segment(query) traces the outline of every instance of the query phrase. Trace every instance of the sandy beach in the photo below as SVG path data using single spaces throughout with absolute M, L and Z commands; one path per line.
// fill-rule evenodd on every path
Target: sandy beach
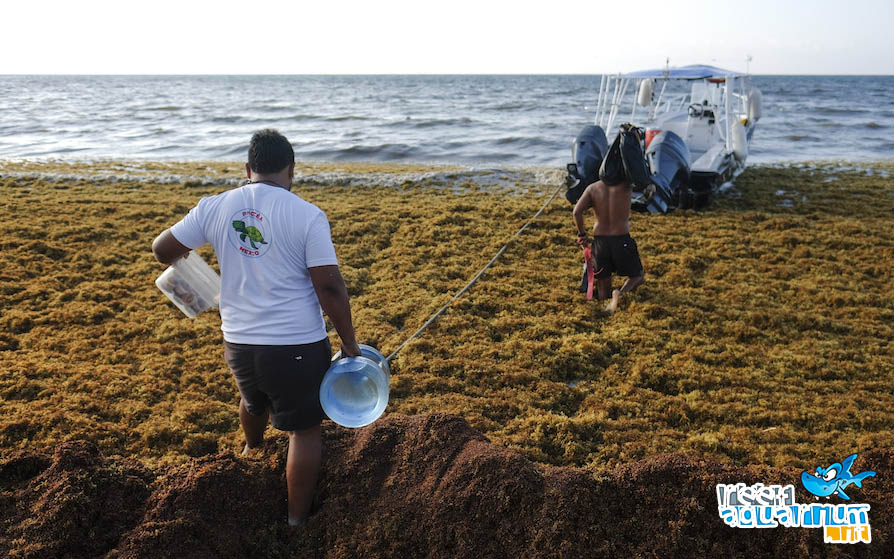
M 743 556 L 768 547 L 793 555 L 889 557 L 893 547 L 894 453 L 894 163 L 827 163 L 750 167 L 705 210 L 634 216 L 630 225 L 646 267 L 646 284 L 612 317 L 577 291 L 581 264 L 568 203 L 559 195 L 470 291 L 425 333 L 405 347 L 392 365 L 391 401 L 381 422 L 357 432 L 326 425 L 327 448 L 317 514 L 298 536 L 272 524 L 280 511 L 257 512 L 252 493 L 281 491 L 284 437 L 270 428 L 263 458 L 239 460 L 238 392 L 224 364 L 219 315 L 209 312 L 187 320 L 153 284 L 162 269 L 148 249 L 154 235 L 178 220 L 200 198 L 239 183 L 242 163 L 70 163 L 1 161 L 5 232 L 0 243 L 0 523 L 0 553 L 12 556 L 221 556 L 257 548 L 265 556 L 290 556 L 299 545 L 310 556 L 399 555 L 412 548 L 427 556 L 572 556 L 590 548 L 612 556 Z M 493 171 L 426 165 L 301 164 L 293 191 L 326 211 L 352 304 L 359 339 L 389 354 L 462 287 L 558 188 L 559 174 L 544 170 Z M 818 529 L 740 530 L 725 527 L 718 516 L 713 484 L 738 482 L 796 483 L 800 500 L 813 499 L 799 484 L 799 475 L 859 452 L 856 469 L 880 472 L 850 497 L 872 505 L 873 544 L 866 546 L 826 546 Z M 256 511 L 254 525 L 236 531 L 237 517 L 222 502 Z M 124 512 L 113 522 L 95 523 L 113 502 Z M 206 246 L 199 253 L 215 267 L 214 252 Z M 99 525 L 92 539 L 80 530 Z

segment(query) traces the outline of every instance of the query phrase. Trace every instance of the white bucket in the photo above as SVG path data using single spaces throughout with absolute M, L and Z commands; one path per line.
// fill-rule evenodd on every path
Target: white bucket
M 185 314 L 191 318 L 210 308 L 217 308 L 219 304 L 220 292 L 220 277 L 195 251 L 191 251 L 187 257 L 179 259 L 169 266 L 155 281 L 158 288 Z
M 328 417 L 338 424 L 347 427 L 355 428 L 369 425 L 382 415 L 388 403 L 390 375 L 387 362 L 379 352 L 370 346 L 361 345 L 362 356 L 340 358 L 338 353 L 323 379 L 320 388 L 320 400 L 322 408 Z

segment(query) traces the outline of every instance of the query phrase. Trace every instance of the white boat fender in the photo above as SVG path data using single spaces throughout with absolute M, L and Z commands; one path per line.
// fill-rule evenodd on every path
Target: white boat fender
M 756 88 L 752 88 L 749 92 L 747 98 L 747 105 L 748 121 L 753 123 L 762 117 L 762 96 L 760 90 Z
M 638 104 L 643 107 L 647 107 L 652 103 L 653 83 L 652 79 L 643 79 L 640 83 L 637 100 Z
M 748 154 L 748 148 L 745 129 L 744 125 L 739 121 L 734 121 L 732 124 L 732 145 L 735 158 L 740 161 L 744 161 Z

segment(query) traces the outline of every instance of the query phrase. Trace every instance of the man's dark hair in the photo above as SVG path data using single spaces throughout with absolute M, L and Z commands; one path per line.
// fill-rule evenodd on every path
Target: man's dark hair
M 248 152 L 248 163 L 252 171 L 262 174 L 278 173 L 294 162 L 294 153 L 291 143 L 275 129 L 264 129 L 256 132 L 252 136 Z

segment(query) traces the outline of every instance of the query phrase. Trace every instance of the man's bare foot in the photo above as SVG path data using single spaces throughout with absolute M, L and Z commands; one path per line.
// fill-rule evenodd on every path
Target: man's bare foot
M 610 314 L 614 314 L 616 311 L 620 302 L 621 292 L 617 289 L 612 292 L 612 296 L 611 300 L 606 307 L 606 311 L 610 313 Z
M 246 444 L 240 456 L 247 457 L 254 457 L 259 456 L 262 450 L 261 446 L 251 447 L 247 444 Z

